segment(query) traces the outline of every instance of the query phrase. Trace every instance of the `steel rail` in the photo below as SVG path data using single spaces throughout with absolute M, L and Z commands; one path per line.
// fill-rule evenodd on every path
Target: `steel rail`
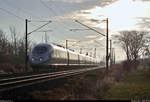
M 99 69 L 104 67 L 96 67 L 94 68 L 79 69 L 75 70 L 64 71 L 58 72 L 50 73 L 44 76 L 39 76 L 35 78 L 28 77 L 26 77 L 30 79 L 22 79 L 15 81 L 9 82 L 5 82 L 0 84 L 1 89 L 0 90 L 2 91 L 6 91 L 12 89 L 26 86 L 35 84 L 47 81 L 56 79 L 65 77 L 73 75 L 82 73 L 87 71 Z M 20 84 L 21 84 L 22 82 L 22 85 L 17 85 Z M 10 86 L 10 85 L 14 85 L 15 86 Z
M 35 78 L 27 79 L 25 79 L 17 81 L 7 82 L 0 84 L 0 86 L 2 86 L 12 84 L 23 82 L 35 80 L 46 78 L 50 77 L 48 78 L 61 75 L 65 74 L 74 73 L 72 71 L 70 72 L 66 72 L 55 74 L 52 73 L 52 76 L 50 72 L 50 76 L 49 74 L 44 76 L 39 76 Z
M 50 72 L 46 73 L 39 74 L 31 75 L 25 75 L 17 77 L 6 78 L 0 79 L 0 82 L 5 81 L 15 80 L 20 79 L 28 78 L 33 77 L 42 76 L 52 74 L 61 73 L 59 72 L 55 72 L 51 73 L 53 72 Z M 63 72 L 67 72 L 65 71 L 60 71 Z
M 40 83 L 48 81 L 53 80 L 60 78 L 61 78 L 74 75 L 79 74 L 84 72 L 82 71 L 83 72 L 73 73 L 62 76 L 54 77 L 50 79 L 46 79 L 37 81 L 36 82 L 32 82 L 25 84 L 20 85 L 7 88 L 4 88 L 0 90 L 2 91 L 7 91 L 13 89 L 27 86 Z
M 66 71 L 53 72 L 44 73 L 40 74 L 30 75 L 26 75 L 15 77 L 8 78 L 4 78 L 0 79 L 0 83 L 4 81 L 8 81 L 13 80 L 22 79 L 32 77 L 42 76 L 52 74 L 60 73 L 69 71 L 73 71 L 71 70 L 64 70 Z

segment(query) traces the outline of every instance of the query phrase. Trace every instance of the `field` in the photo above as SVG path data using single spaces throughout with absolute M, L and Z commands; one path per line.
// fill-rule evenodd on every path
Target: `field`
M 101 96 L 103 99 L 110 100 L 134 100 L 132 99 L 138 100 L 142 100 L 142 99 L 146 100 L 150 99 L 150 79 L 149 79 L 150 77 L 148 71 L 149 73 L 149 71 L 148 67 L 145 67 L 141 66 L 137 68 L 138 69 L 131 71 L 133 72 L 128 73 L 126 77 L 125 77 L 118 83 L 114 86 L 113 86 L 106 92 Z
M 149 71 L 150 73 L 150 68 L 147 66 L 139 65 L 131 63 L 125 62 L 121 64 L 116 64 L 109 68 L 109 70 L 106 74 L 106 69 L 103 69 L 92 71 L 69 77 L 62 79 L 57 80 L 59 81 L 48 82 L 50 83 L 45 86 L 49 87 L 54 84 L 58 84 L 57 86 L 51 89 L 47 89 L 45 90 L 43 89 L 44 87 L 29 92 L 25 97 L 21 97 L 21 99 L 28 100 L 32 99 L 35 100 L 142 100 L 140 99 L 146 100 L 150 99 L 150 82 L 149 78 L 150 76 Z
M 109 70 L 108 74 L 105 73 L 105 69 L 96 70 L 94 71 L 90 71 L 86 73 L 83 73 L 83 74 L 70 77 L 68 77 L 66 82 L 61 84 L 60 86 L 50 90 L 37 90 L 33 91 L 27 96 L 30 96 L 25 98 L 27 99 L 46 100 L 100 100 L 101 98 L 99 94 L 100 93 L 102 93 L 106 91 L 113 85 L 117 82 L 116 81 L 121 79 L 122 76 L 123 78 L 124 73 L 122 73 L 123 69 L 122 71 L 121 65 L 118 64 L 113 66 L 112 69 Z M 121 73 L 123 74 L 120 74 Z

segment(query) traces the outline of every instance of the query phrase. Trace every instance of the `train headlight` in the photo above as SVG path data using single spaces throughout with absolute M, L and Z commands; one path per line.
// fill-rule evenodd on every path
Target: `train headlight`
M 34 61 L 34 58 L 33 58 L 30 60 Z
M 42 61 L 42 58 L 40 58 L 40 61 Z

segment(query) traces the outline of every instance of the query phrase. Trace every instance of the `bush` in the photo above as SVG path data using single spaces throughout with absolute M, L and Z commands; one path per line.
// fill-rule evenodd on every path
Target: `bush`
M 13 64 L 7 63 L 3 63 L 5 64 L 0 64 L 0 72 L 3 73 L 18 73 L 25 72 L 26 71 L 24 65 L 23 64 L 19 64 L 14 66 Z M 32 71 L 32 69 L 29 65 L 28 67 L 28 71 Z
M 18 65 L 16 65 L 15 68 L 20 72 L 25 72 L 25 68 L 24 65 L 20 64 Z
M 133 63 L 130 61 L 123 61 L 122 63 L 123 67 L 122 65 L 124 71 L 128 71 L 126 72 L 130 71 L 131 68 Z
M 12 64 L 6 63 L 0 65 L 0 69 L 7 73 L 12 73 L 16 72 L 15 68 Z

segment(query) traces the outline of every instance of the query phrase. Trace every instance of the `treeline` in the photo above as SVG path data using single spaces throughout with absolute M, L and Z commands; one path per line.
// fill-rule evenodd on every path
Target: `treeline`
M 1 28 L 0 31 L 0 70 L 8 69 L 5 67 L 11 67 L 15 68 L 19 66 L 23 66 L 22 67 L 24 66 L 25 56 L 25 36 L 21 37 L 20 36 L 19 32 L 18 34 L 15 27 L 9 27 L 10 33 L 9 35 L 11 35 L 11 39 L 8 39 L 8 35 L 7 37 L 8 33 L 7 35 Z M 33 45 L 36 43 L 32 44 L 34 43 L 31 43 L 31 41 L 28 41 L 28 54 L 31 50 Z M 10 69 L 12 70 L 12 68 L 7 68 Z M 6 68 L 1 68 L 4 67 Z
M 144 31 L 138 31 L 132 30 L 134 31 L 122 31 L 121 30 L 120 35 L 114 35 L 114 39 L 116 39 L 116 43 L 119 44 L 120 44 L 120 45 L 124 51 L 125 51 L 126 55 L 128 61 L 136 61 L 142 58 L 149 58 L 150 56 L 150 32 Z

